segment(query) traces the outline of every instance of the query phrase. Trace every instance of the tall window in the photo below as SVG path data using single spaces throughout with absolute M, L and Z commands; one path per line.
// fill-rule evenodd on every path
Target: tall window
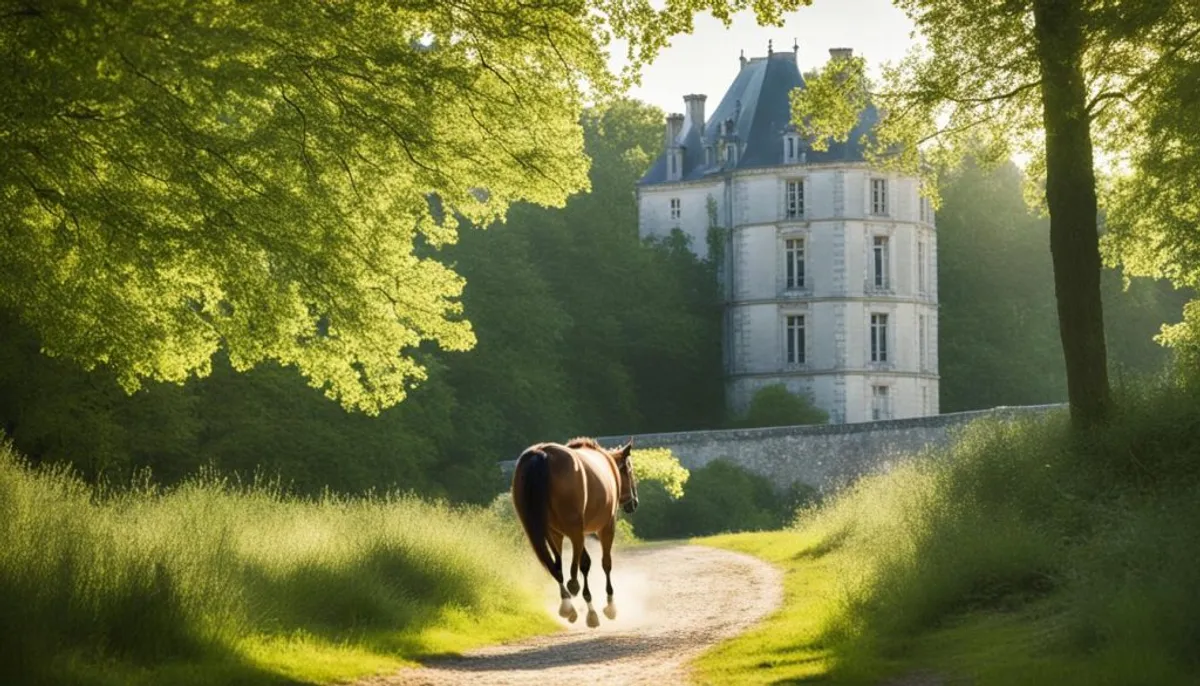
M 678 198 L 670 198 L 670 219 L 677 220 L 681 218 L 681 200 Z
M 669 175 L 672 179 L 678 175 L 677 160 L 673 151 L 669 155 Z
M 924 371 L 927 367 L 927 354 L 926 350 L 927 346 L 926 315 L 918 315 L 918 342 L 919 370 Z
M 806 360 L 805 351 L 806 347 L 805 316 L 801 315 L 788 315 L 786 319 L 786 360 L 788 364 L 804 364 Z
M 923 294 L 927 293 L 926 276 L 926 246 L 924 241 L 919 241 L 917 245 L 918 279 L 918 293 Z
M 888 215 L 888 197 L 887 179 L 879 178 L 873 178 L 871 181 L 871 213 L 874 215 Z
M 795 139 L 790 136 L 786 136 L 786 145 L 787 149 L 786 154 L 786 160 L 790 162 L 795 159 Z
M 929 410 L 928 395 L 928 387 L 922 385 L 921 390 L 921 413 L 926 416 L 930 414 Z
M 705 162 L 706 166 L 710 166 L 714 164 L 715 156 L 715 152 L 714 147 L 710 145 L 705 147 Z
M 872 255 L 872 269 L 873 275 L 872 282 L 873 288 L 882 290 L 889 288 L 888 249 L 888 238 L 885 236 L 876 236 L 873 238 Z
M 888 361 L 888 346 L 887 344 L 888 314 L 871 314 L 870 323 L 871 362 L 876 363 L 884 363 Z
M 805 212 L 804 203 L 804 189 L 803 180 L 799 179 L 795 179 L 786 181 L 786 217 L 790 219 L 794 219 L 803 217 Z
M 786 281 L 785 288 L 789 290 L 801 289 L 805 288 L 805 241 L 801 239 L 786 239 L 785 243 Z
M 872 385 L 872 420 L 883 420 L 891 418 L 891 413 L 889 387 L 885 385 Z

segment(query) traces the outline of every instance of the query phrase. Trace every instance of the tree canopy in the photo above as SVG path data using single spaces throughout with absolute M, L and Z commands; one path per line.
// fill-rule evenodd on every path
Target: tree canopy
M 829 137 L 845 141 L 861 110 L 869 104 L 879 107 L 881 122 L 870 137 L 869 148 L 877 165 L 926 174 L 926 192 L 933 193 L 932 170 L 960 160 L 969 150 L 986 162 L 999 162 L 1020 151 L 1032 155 L 1038 194 L 1048 208 L 1058 316 L 1073 419 L 1082 426 L 1104 421 L 1108 412 L 1109 392 L 1101 294 L 1097 188 L 1093 150 L 1116 155 L 1127 148 L 1149 101 L 1158 99 L 1166 57 L 1180 53 L 1200 32 L 1200 6 L 1167 0 L 1119 4 L 1097 0 L 896 0 L 927 41 L 903 60 L 882 70 L 882 87 L 876 88 L 867 80 L 862 59 L 835 60 L 793 98 L 793 116 L 822 145 Z
M 310 382 L 347 407 L 374 413 L 397 402 L 427 374 L 413 353 L 425 341 L 450 351 L 470 349 L 476 338 L 461 308 L 462 277 L 438 260 L 438 249 L 456 241 L 459 221 L 481 226 L 501 220 L 515 201 L 560 207 L 571 194 L 589 188 L 580 117 L 587 99 L 613 96 L 675 33 L 691 29 L 692 13 L 706 9 L 727 22 L 732 13 L 751 6 L 765 23 L 809 0 L 683 0 L 658 8 L 649 0 L 461 0 L 449 2 L 350 0 L 329 3 L 176 1 L 110 2 L 4 0 L 0 10 L 0 197 L 5 210 L 0 239 L 0 301 L 38 334 L 43 350 L 90 367 L 105 364 L 130 391 L 149 378 L 176 382 L 210 372 L 212 355 L 222 347 L 237 370 L 270 360 L 297 367 Z M 608 49 L 623 42 L 630 62 L 621 79 L 608 72 Z

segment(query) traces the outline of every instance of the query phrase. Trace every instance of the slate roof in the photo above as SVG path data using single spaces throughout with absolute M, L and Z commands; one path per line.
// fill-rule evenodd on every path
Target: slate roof
M 685 150 L 681 181 L 700 179 L 730 170 L 783 165 L 783 135 L 790 122 L 789 94 L 792 89 L 806 87 L 793 52 L 785 51 L 749 60 L 741 70 L 705 124 L 703 138 L 690 118 L 685 119 L 678 141 Z M 814 151 L 803 145 L 807 163 L 854 162 L 863 161 L 863 149 L 858 142 L 863 133 L 869 131 L 878 121 L 878 111 L 871 105 L 863 113 L 846 143 L 831 142 L 827 151 Z M 740 149 L 735 165 L 717 163 L 705 165 L 705 147 L 711 145 L 715 147 L 720 136 L 721 123 L 731 118 Z M 640 181 L 639 185 L 664 184 L 667 180 L 667 156 L 664 150 Z

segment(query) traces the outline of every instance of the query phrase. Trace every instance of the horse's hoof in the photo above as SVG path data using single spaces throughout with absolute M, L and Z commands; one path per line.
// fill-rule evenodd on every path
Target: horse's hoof
M 560 605 L 559 616 L 565 618 L 570 618 L 570 621 L 575 621 L 576 610 L 574 608 L 572 604 L 568 599 L 564 598 Z
M 589 611 L 587 617 L 587 626 L 591 628 L 597 628 L 600 624 L 599 616 L 594 609 Z
M 576 622 L 578 615 L 577 611 L 573 607 L 571 611 L 567 618 L 570 623 Z
M 569 593 L 573 596 L 577 596 L 580 590 L 580 586 L 577 580 L 571 579 L 567 585 L 567 589 Z
M 615 620 L 617 616 L 617 612 L 616 608 L 614 604 L 609 603 L 604 609 L 603 611 L 606 617 L 610 620 Z

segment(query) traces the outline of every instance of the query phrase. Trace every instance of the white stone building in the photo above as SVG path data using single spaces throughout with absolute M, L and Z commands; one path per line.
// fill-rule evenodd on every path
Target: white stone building
M 933 215 L 916 178 L 872 171 L 864 162 L 859 137 L 878 119 L 875 109 L 868 108 L 846 144 L 833 143 L 827 151 L 812 151 L 789 123 L 789 91 L 805 86 L 793 51 L 743 60 L 740 72 L 710 118 L 705 119 L 705 95 L 684 96 L 686 113 L 667 116 L 664 152 L 637 185 L 641 236 L 665 235 L 677 228 L 690 236 L 695 253 L 706 257 L 712 239 L 720 246 L 725 297 L 724 353 L 728 404 L 743 412 L 757 388 L 782 381 L 792 392 L 806 394 L 837 423 L 938 415 L 936 234 Z M 831 59 L 851 54 L 848 49 L 833 49 Z

